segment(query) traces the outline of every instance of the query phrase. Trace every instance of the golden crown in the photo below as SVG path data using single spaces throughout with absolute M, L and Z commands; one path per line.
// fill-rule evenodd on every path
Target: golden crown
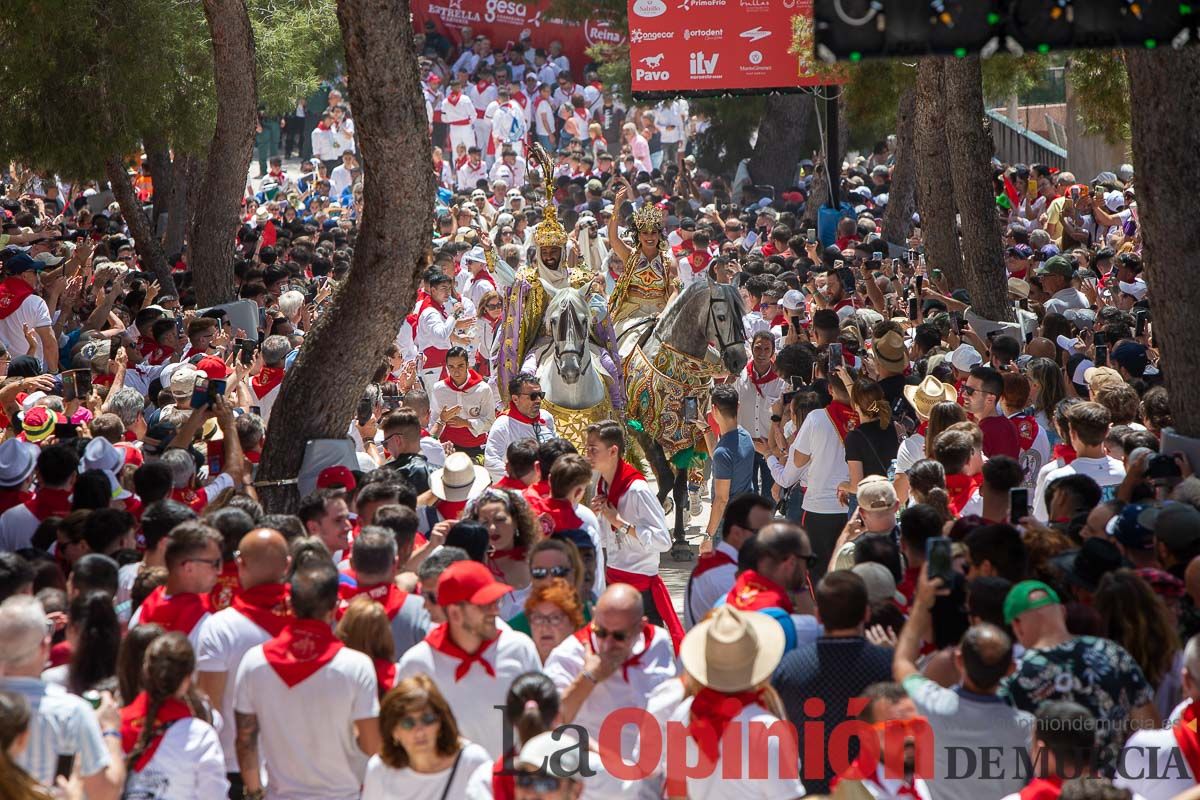
M 558 218 L 554 200 L 554 188 L 553 165 L 549 157 L 540 144 L 534 143 L 531 148 L 531 159 L 541 171 L 546 199 L 543 209 L 543 220 L 537 225 L 534 235 L 534 244 L 539 247 L 564 247 L 568 237 Z
M 644 205 L 633 214 L 633 225 L 639 233 L 661 232 L 664 222 L 663 213 L 657 206 L 648 203 Z

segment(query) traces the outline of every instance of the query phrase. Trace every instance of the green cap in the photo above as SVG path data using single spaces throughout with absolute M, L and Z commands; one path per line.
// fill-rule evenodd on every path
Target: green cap
M 1060 599 L 1054 589 L 1044 582 L 1033 580 L 1028 580 L 1019 583 L 1012 588 L 1006 597 L 1003 608 L 1005 623 L 1011 625 L 1014 619 L 1029 611 L 1047 606 L 1060 604 Z
M 1066 257 L 1061 255 L 1056 255 L 1047 260 L 1035 270 L 1035 275 L 1042 276 L 1042 275 L 1053 274 L 1059 275 L 1069 280 L 1074 273 L 1075 269 L 1074 263 Z

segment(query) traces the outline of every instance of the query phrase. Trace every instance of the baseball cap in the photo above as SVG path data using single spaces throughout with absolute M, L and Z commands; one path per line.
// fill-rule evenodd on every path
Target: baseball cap
M 800 291 L 792 289 L 786 292 L 781 299 L 781 305 L 788 310 L 798 310 L 804 308 L 804 299 L 803 295 Z
M 1123 342 L 1113 349 L 1110 354 L 1110 359 L 1135 377 L 1141 377 L 1149 363 L 1147 348 L 1143 345 L 1133 342 Z
M 891 482 L 885 476 L 874 475 L 866 477 L 858 483 L 856 495 L 859 506 L 869 511 L 882 511 L 894 508 L 897 501 L 897 495 Z
M 1033 258 L 1033 250 L 1028 244 L 1017 244 L 1007 248 L 1008 255 L 1022 259 Z
M 195 380 L 198 374 L 195 367 L 185 362 L 172 371 L 169 377 L 169 391 L 178 400 L 190 397 L 195 387 Z
M 690 217 L 685 217 L 680 222 L 679 227 L 681 230 L 692 231 L 696 230 L 696 220 Z
M 907 601 L 903 594 L 898 592 L 894 576 L 888 568 L 882 564 L 875 562 L 862 562 L 852 567 L 851 571 L 858 575 L 866 585 L 869 604 L 873 606 L 880 603 L 891 600 L 902 606 L 907 606 Z
M 1050 562 L 1061 570 L 1070 584 L 1094 592 L 1103 576 L 1122 567 L 1124 560 L 1120 552 L 1114 543 L 1103 538 L 1092 537 L 1085 540 L 1079 549 L 1053 558 Z
M 1009 277 L 1007 283 L 1007 288 L 1009 293 L 1023 299 L 1028 299 L 1030 294 L 1030 284 L 1026 281 L 1022 279 L 1014 277 Z
M 1053 275 L 1058 275 L 1070 281 L 1075 269 L 1071 261 L 1065 257 L 1060 255 L 1053 255 L 1035 269 L 1036 276 Z
M 227 365 L 219 358 L 212 356 L 206 356 L 196 362 L 195 366 L 197 371 L 202 373 L 209 379 L 221 380 L 227 377 L 229 373 Z
M 1029 611 L 1052 605 L 1057 605 L 1061 603 L 1060 599 L 1054 589 L 1044 582 L 1033 580 L 1027 580 L 1019 583 L 1011 589 L 1006 597 L 1003 608 L 1005 624 L 1011 625 L 1016 618 Z
M 1200 511 L 1185 503 L 1170 503 L 1163 506 L 1157 517 L 1154 528 L 1155 537 L 1172 551 L 1181 552 L 1193 546 L 1200 538 Z
M 59 265 L 65 260 L 63 257 L 57 256 L 49 252 L 43 252 L 34 257 L 35 259 L 46 267 L 53 267 Z
M 483 564 L 473 561 L 454 562 L 442 572 L 437 584 L 437 600 L 439 605 L 447 606 L 465 602 L 475 605 L 488 605 L 512 591 L 512 587 L 496 580 L 489 569 Z
M 580 760 L 579 755 L 582 749 L 576 736 L 573 732 L 556 730 L 541 733 L 524 743 L 515 761 L 519 768 L 529 768 L 548 775 L 575 780 L 579 779 Z
M 358 487 L 352 471 L 343 465 L 335 465 L 323 469 L 319 474 L 316 481 L 316 485 L 318 489 L 332 488 L 339 487 L 352 492 Z
M 41 271 L 45 269 L 46 265 L 42 262 L 34 258 L 23 252 L 19 252 L 5 261 L 4 266 L 5 271 L 10 275 L 16 275 L 31 270 Z
M 968 344 L 962 343 L 952 352 L 950 360 L 953 367 L 960 372 L 968 372 L 974 367 L 982 363 L 983 361 L 982 357 L 974 347 Z
M 1106 526 L 1106 533 L 1126 548 L 1147 551 L 1153 550 L 1154 542 L 1155 526 L 1161 507 L 1146 503 L 1134 503 L 1126 506 L 1121 512 L 1110 519 Z
M 1119 373 L 1111 367 L 1101 366 L 1098 367 L 1094 366 L 1084 371 L 1084 380 L 1088 385 L 1090 390 L 1094 392 L 1103 386 L 1126 383 Z
M 1148 292 L 1148 286 L 1145 281 L 1140 278 L 1132 282 L 1118 281 L 1118 287 L 1121 292 L 1132 296 L 1139 301 L 1144 299 Z

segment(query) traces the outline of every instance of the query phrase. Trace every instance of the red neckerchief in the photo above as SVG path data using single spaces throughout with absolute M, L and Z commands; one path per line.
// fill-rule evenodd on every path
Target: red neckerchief
M 1193 701 L 1186 706 L 1181 714 L 1180 720 L 1173 726 L 1172 731 L 1180 751 L 1189 767 L 1194 781 L 1200 781 L 1200 736 L 1197 731 L 1197 720 L 1196 703 Z
M 211 612 L 209 594 L 183 593 L 166 598 L 166 586 L 159 586 L 153 590 L 141 605 L 140 624 L 157 623 L 167 632 L 178 631 L 188 635 L 202 617 Z
M 752 362 L 748 362 L 745 370 L 745 374 L 754 386 L 756 391 L 760 397 L 764 396 L 761 387 L 779 378 L 773 362 L 766 373 L 760 377 L 757 373 Z
M 518 410 L 515 405 L 510 402 L 510 404 L 505 414 L 516 421 L 531 425 L 540 424 L 540 418 L 535 418 L 527 416 Z
M 240 592 L 240 580 L 236 561 L 230 560 L 224 563 L 216 583 L 209 594 L 211 609 L 215 612 L 231 606 L 233 598 Z
M 781 608 L 790 614 L 795 612 L 791 598 L 783 587 L 753 570 L 748 569 L 739 574 L 726 599 L 729 605 L 743 611 L 755 611 L 775 607 Z
M 207 494 L 202 490 L 197 490 L 190 488 L 179 488 L 171 490 L 171 498 L 188 506 L 199 513 L 207 504 Z
M 518 752 L 515 748 L 505 755 L 495 760 L 493 764 L 491 784 L 493 800 L 515 800 L 515 776 L 506 769 L 506 762 L 515 761 Z
M 1025 451 L 1031 449 L 1040 429 L 1034 417 L 1030 416 L 1018 416 L 1010 418 L 1016 429 L 1018 435 L 1021 451 Z
M 40 522 L 52 516 L 64 517 L 72 511 L 72 505 L 70 500 L 71 490 L 44 488 L 37 491 L 30 499 L 25 502 L 26 507 Z
M 193 712 L 186 703 L 176 697 L 169 697 L 160 704 L 156 716 L 151 722 L 152 736 L 149 743 L 133 767 L 134 772 L 142 771 L 152 759 L 161 742 L 166 730 L 176 721 L 193 717 Z M 123 750 L 127 755 L 134 749 L 145 724 L 150 703 L 149 694 L 143 690 L 134 699 L 132 703 L 120 710 L 121 720 L 120 730 Z
M 584 525 L 582 520 L 576 515 L 575 505 L 566 499 L 550 498 L 545 501 L 549 512 L 554 521 L 554 532 L 582 529 Z
M 1064 465 L 1069 465 L 1076 459 L 1077 454 L 1073 447 L 1067 443 L 1060 443 L 1053 446 L 1052 452 L 1054 458 L 1062 461 Z
M 493 277 L 487 269 L 484 269 L 475 275 L 473 280 L 478 281 L 485 281 L 491 285 L 495 289 L 498 287 Z
M 478 93 L 482 93 L 488 89 L 491 85 L 491 82 L 486 80 L 481 80 L 476 83 L 475 87 Z
M 344 645 L 338 640 L 329 624 L 315 619 L 292 619 L 281 632 L 263 645 L 264 658 L 289 688 L 293 687 L 306 679 L 332 660 Z
M 723 693 L 707 688 L 702 688 L 694 697 L 690 711 L 689 733 L 696 741 L 699 749 L 713 764 L 717 760 L 721 738 L 732 719 L 740 713 L 746 706 L 756 703 L 761 703 L 761 691 L 749 691 L 737 693 Z
M 448 94 L 447 99 L 451 105 L 457 105 L 461 97 L 461 91 L 453 91 Z
M 830 784 L 831 791 L 842 781 L 851 781 L 868 782 L 878 784 L 879 761 L 871 761 L 868 754 L 863 753 L 841 774 L 834 776 Z M 896 796 L 919 797 L 912 782 L 904 781 L 896 790 Z
M 277 583 L 259 584 L 235 594 L 230 606 L 273 637 L 278 636 L 293 618 L 290 607 L 290 589 L 287 584 Z
M 859 419 L 857 414 L 853 408 L 834 399 L 825 409 L 838 434 L 840 440 L 844 442 L 846 435 L 858 426 Z
M 389 620 L 393 620 L 399 612 L 405 601 L 407 593 L 401 590 L 391 581 L 370 586 L 351 586 L 347 584 L 339 584 L 339 600 L 335 613 L 335 619 L 340 620 L 345 613 L 353 599 L 361 595 L 365 595 L 378 602 L 383 606 Z
M 521 481 L 506 474 L 500 480 L 493 484 L 493 488 L 510 490 L 522 493 L 529 487 Z
M 612 481 L 611 485 L 607 484 L 605 480 L 601 478 L 598 485 L 598 492 L 606 495 L 609 502 L 615 509 L 624 495 L 633 483 L 638 480 L 645 480 L 644 475 L 624 460 L 620 460 Z
M 648 650 L 652 642 L 654 634 L 654 626 L 648 622 L 643 624 L 642 635 L 643 648 L 640 652 L 632 655 L 621 664 L 623 678 L 628 684 L 628 668 L 640 666 L 642 657 Z M 586 647 L 590 646 L 592 652 L 598 652 L 592 634 L 592 626 L 589 624 L 574 633 L 575 638 Z
M 914 434 L 924 437 L 926 436 L 929 424 L 928 420 L 919 422 Z
M 447 386 L 458 392 L 466 392 L 475 386 L 482 383 L 482 378 L 479 373 L 472 369 L 468 369 L 468 375 L 466 380 L 460 387 L 451 380 L 445 367 L 443 367 L 442 374 L 440 379 L 445 381 Z
M 380 699 L 393 688 L 395 682 L 397 662 L 387 659 L 373 658 L 374 667 L 377 680 L 378 692 Z
M 727 564 L 736 566 L 736 561 L 726 553 L 721 550 L 714 549 L 713 551 L 703 554 L 698 558 L 696 566 L 692 574 L 693 579 L 698 578 L 706 572 Z
M 0 282 L 0 319 L 4 319 L 16 312 L 27 297 L 35 293 L 25 280 L 17 276 L 11 276 Z
M 952 474 L 945 477 L 949 502 L 948 506 L 952 514 L 958 516 L 962 509 L 982 483 L 983 477 L 981 472 L 975 475 Z
M 467 501 L 448 501 L 439 499 L 435 505 L 436 509 L 441 516 L 443 520 L 458 520 L 466 506 Z
M 1062 794 L 1062 778 L 1055 776 L 1047 778 L 1036 778 L 1032 781 L 1018 793 L 1020 800 L 1055 800 Z
M 279 386 L 283 379 L 286 371 L 283 367 L 274 367 L 264 366 L 258 375 L 252 378 L 251 382 L 252 388 L 256 396 L 261 399 L 278 386 Z
M 0 491 L 0 513 L 18 505 L 28 502 L 32 498 L 32 494 L 27 491 L 19 489 L 9 489 Z
M 427 635 L 425 640 L 431 648 L 460 662 L 455 670 L 455 683 L 459 682 L 469 671 L 473 663 L 479 663 L 490 677 L 495 677 L 496 673 L 492 664 L 483 657 L 486 651 L 495 643 L 496 639 L 485 640 L 475 653 L 468 653 L 451 639 L 448 623 L 444 623 L 432 629 Z
M 443 305 L 433 300 L 432 296 L 426 295 L 420 302 L 417 309 L 416 314 L 419 320 L 420 315 L 427 309 L 432 308 L 436 310 L 444 320 L 448 317 Z

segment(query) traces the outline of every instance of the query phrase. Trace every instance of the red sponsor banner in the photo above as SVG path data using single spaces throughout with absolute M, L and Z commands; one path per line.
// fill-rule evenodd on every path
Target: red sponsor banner
M 800 87 L 840 82 L 824 74 L 802 73 L 799 53 L 803 48 L 793 44 L 797 37 L 806 38 L 811 30 L 812 0 L 630 0 L 628 9 L 632 88 L 635 93 L 710 92 Z
M 457 43 L 462 43 L 462 28 L 469 27 L 474 35 L 483 35 L 489 37 L 494 53 L 502 53 L 521 40 L 523 34 L 528 34 L 534 47 L 546 49 L 555 40 L 561 42 L 564 55 L 569 59 L 572 73 L 577 80 L 582 78 L 582 67 L 593 60 L 585 52 L 593 45 L 620 45 L 626 42 L 625 31 L 605 21 L 590 18 L 582 22 L 548 16 L 549 0 L 536 0 L 532 2 L 515 2 L 511 0 L 414 0 L 411 5 L 415 31 L 423 31 L 426 19 L 433 19 L 438 31 Z

